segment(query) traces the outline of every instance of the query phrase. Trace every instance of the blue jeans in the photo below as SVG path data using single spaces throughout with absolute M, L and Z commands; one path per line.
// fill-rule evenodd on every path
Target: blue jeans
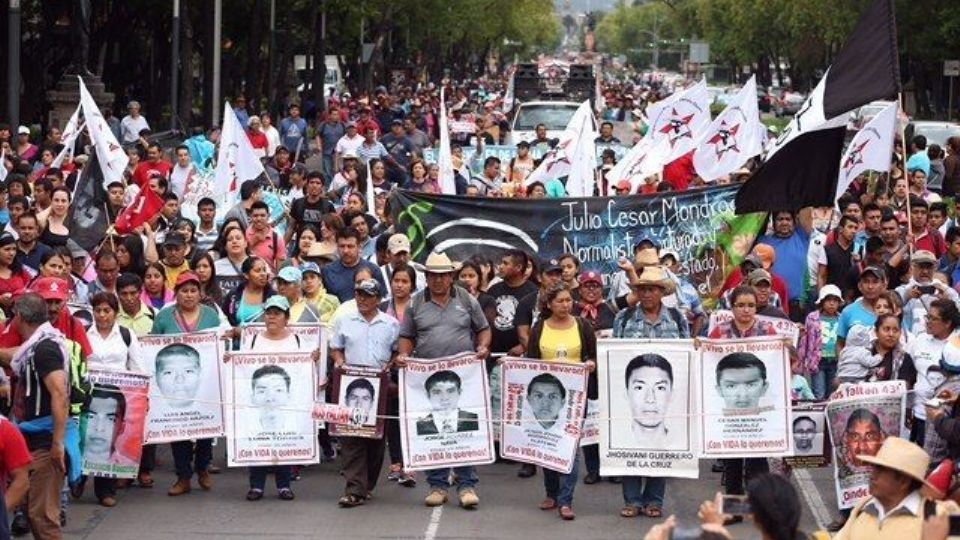
M 212 443 L 213 439 L 200 439 L 195 442 L 189 440 L 185 441 L 179 441 L 171 443 L 171 448 L 175 464 L 176 473 L 179 480 L 188 480 L 192 478 L 194 472 L 199 473 L 205 472 L 209 467 L 212 457 Z
M 830 359 L 825 361 L 821 360 L 818 371 L 810 375 L 812 390 L 817 400 L 824 400 L 829 396 L 832 385 L 832 381 L 836 378 L 838 363 L 836 359 Z
M 576 453 L 574 456 L 573 467 L 570 473 L 565 474 L 549 469 L 543 468 L 544 485 L 547 497 L 555 499 L 559 506 L 572 506 L 573 497 L 578 478 L 579 468 L 579 457 Z
M 325 186 L 329 186 L 333 178 L 337 171 L 335 169 L 334 155 L 332 154 L 323 153 L 322 160 L 323 172 L 325 176 Z
M 662 508 L 665 496 L 666 478 L 658 477 L 624 476 L 622 479 L 622 489 L 625 505 L 639 507 L 654 506 L 652 507 Z
M 452 467 L 452 471 L 456 476 L 458 483 L 457 487 L 458 491 L 475 488 L 478 482 L 478 478 L 475 466 Z M 446 490 L 451 487 L 449 480 L 451 468 L 434 469 L 426 471 L 427 480 L 430 487 L 433 488 Z
M 280 466 L 261 466 L 249 468 L 249 478 L 250 488 L 263 491 L 265 487 L 267 473 L 274 471 L 276 486 L 278 490 L 286 488 L 290 488 L 291 482 L 292 466 L 288 465 Z

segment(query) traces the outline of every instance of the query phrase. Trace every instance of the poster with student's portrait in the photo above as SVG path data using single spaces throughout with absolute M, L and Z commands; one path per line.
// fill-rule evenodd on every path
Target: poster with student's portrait
M 700 456 L 724 458 L 745 457 L 780 457 L 793 454 L 793 439 L 790 424 L 791 413 L 789 356 L 784 337 L 772 337 L 714 340 L 701 340 L 699 350 L 701 357 L 699 390 L 703 413 L 700 419 L 703 433 Z
M 697 454 L 699 440 L 695 383 L 696 371 L 695 367 L 696 351 L 691 340 L 644 340 L 600 339 L 598 343 L 598 377 L 601 474 L 605 476 L 640 476 L 697 478 L 699 473 Z
M 150 377 L 146 374 L 123 371 L 108 371 L 89 369 L 88 378 L 93 387 L 87 407 L 80 415 L 80 443 L 82 455 L 82 470 L 84 474 L 98 477 L 131 479 L 137 477 L 142 450 L 143 438 L 149 404 L 149 393 Z
M 222 356 L 221 341 L 215 332 L 199 332 L 186 334 L 164 335 L 147 335 L 140 339 L 145 367 L 151 371 L 150 406 L 144 442 L 148 444 L 224 436 L 223 403 L 220 374 L 220 365 Z
M 588 399 L 585 412 L 584 421 L 580 442 L 580 447 L 599 444 L 600 438 L 600 407 L 599 400 L 593 399 Z
M 386 415 L 388 374 L 381 371 L 344 366 L 333 371 L 333 395 L 338 405 L 350 409 L 351 413 L 349 423 L 329 424 L 330 435 L 379 439 L 383 438 L 384 428 L 384 415 Z
M 315 368 L 317 372 L 318 386 L 317 398 L 322 398 L 324 392 L 319 389 L 328 383 L 328 355 L 328 347 L 329 331 L 321 324 L 290 324 L 286 327 L 300 340 L 299 350 L 306 351 L 319 350 L 321 357 L 316 363 Z M 254 323 L 241 326 L 240 350 L 254 350 L 255 342 L 266 330 L 265 323 Z
M 563 473 L 570 473 L 578 450 L 586 403 L 587 367 L 581 363 L 549 362 L 508 357 L 502 361 L 501 410 L 501 429 L 500 454 L 505 458 L 537 465 Z
M 792 407 L 791 428 L 794 441 L 794 451 L 793 456 L 784 457 L 784 461 L 790 468 L 819 468 L 827 466 L 831 461 L 831 452 L 825 412 L 826 402 L 795 402 Z
M 876 456 L 886 437 L 898 437 L 905 413 L 907 390 L 905 380 L 841 385 L 830 397 L 826 407 L 826 416 L 834 457 L 835 485 L 839 509 L 853 508 L 859 500 L 870 495 L 870 478 L 871 466 L 861 460 L 859 456 Z
M 443 467 L 488 464 L 495 460 L 490 411 L 490 400 L 485 361 L 470 353 L 434 359 L 409 359 L 406 366 L 400 370 L 400 415 L 404 470 L 425 470 Z
M 224 359 L 225 371 L 228 375 L 226 425 L 228 466 L 251 466 L 311 464 L 320 462 L 315 421 L 312 416 L 316 381 L 311 351 L 293 353 L 262 353 L 250 352 L 226 354 Z

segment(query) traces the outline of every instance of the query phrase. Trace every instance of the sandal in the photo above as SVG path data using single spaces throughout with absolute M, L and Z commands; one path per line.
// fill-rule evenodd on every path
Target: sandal
M 571 506 L 561 506 L 558 511 L 559 515 L 563 520 L 567 521 L 571 521 L 575 519 L 575 514 Z
M 359 506 L 364 504 L 364 498 L 351 494 L 342 496 L 338 501 L 339 506 L 343 508 L 347 508 Z
M 628 505 L 622 508 L 620 512 L 621 517 L 628 518 L 633 518 L 638 516 L 641 512 L 641 508 L 636 506 Z
M 544 511 L 551 510 L 557 508 L 557 501 L 551 497 L 547 497 L 540 503 L 539 508 Z
M 661 507 L 651 506 L 647 506 L 641 511 L 646 517 L 655 518 L 661 518 L 663 514 Z

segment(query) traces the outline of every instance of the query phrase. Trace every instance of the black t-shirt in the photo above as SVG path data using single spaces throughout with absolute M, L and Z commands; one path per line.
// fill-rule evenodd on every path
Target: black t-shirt
M 532 327 L 534 323 L 539 317 L 539 288 L 521 299 L 517 310 L 517 314 L 515 320 L 515 326 L 527 326 Z
M 30 420 L 51 415 L 51 396 L 43 381 L 46 376 L 55 371 L 64 369 L 64 358 L 58 345 L 48 339 L 39 342 L 34 348 L 33 353 L 32 366 L 27 377 L 18 381 L 23 401 L 24 410 L 20 412 L 24 420 Z M 37 449 L 48 448 L 52 447 L 52 433 L 26 436 L 28 447 L 31 451 Z M 29 392 L 26 390 L 29 384 Z
M 833 284 L 837 286 L 845 293 L 855 289 L 854 284 L 850 282 L 851 270 L 854 265 L 852 245 L 846 249 L 842 248 L 836 241 L 824 247 L 827 260 L 827 283 Z
M 335 212 L 335 209 L 331 202 L 323 198 L 315 203 L 308 203 L 306 196 L 293 201 L 291 205 L 290 214 L 297 221 L 298 233 L 305 224 L 312 224 L 319 229 L 323 215 Z
M 519 343 L 517 332 L 517 317 L 521 301 L 525 297 L 531 294 L 536 295 L 537 291 L 537 286 L 528 280 L 518 287 L 511 287 L 505 282 L 501 281 L 490 287 L 486 292 L 494 299 L 496 316 L 491 325 L 492 335 L 491 352 L 504 353 L 508 351 Z

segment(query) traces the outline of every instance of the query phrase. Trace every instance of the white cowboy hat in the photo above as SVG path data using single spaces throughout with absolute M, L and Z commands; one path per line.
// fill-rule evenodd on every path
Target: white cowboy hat
M 421 265 L 421 269 L 425 272 L 430 273 L 448 273 L 458 271 L 461 267 L 461 263 L 452 261 L 445 253 L 431 252 L 423 265 Z
M 631 283 L 631 286 L 636 287 L 647 285 L 659 286 L 664 289 L 666 294 L 670 294 L 674 292 L 675 288 L 673 281 L 669 277 L 664 269 L 659 266 L 649 266 L 644 267 L 637 280 Z
M 875 456 L 865 455 L 858 455 L 857 458 L 861 461 L 894 470 L 928 485 L 926 475 L 930 460 L 929 455 L 919 446 L 899 437 L 893 436 L 888 436 Z

